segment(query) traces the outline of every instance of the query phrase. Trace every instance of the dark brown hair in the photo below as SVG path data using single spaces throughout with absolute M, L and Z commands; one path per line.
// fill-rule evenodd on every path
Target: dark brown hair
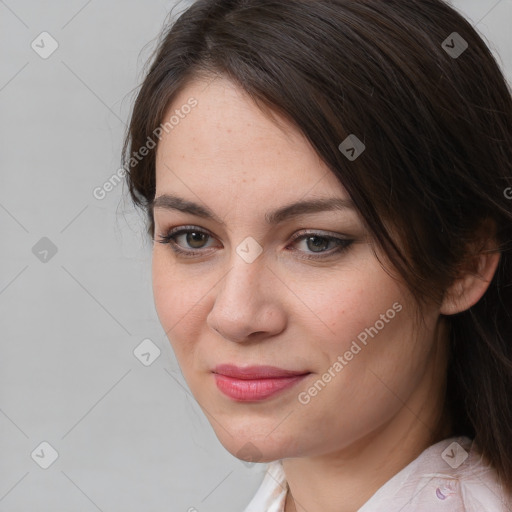
M 200 73 L 221 74 L 245 90 L 262 109 L 278 112 L 297 126 L 348 192 L 376 241 L 420 302 L 427 300 L 440 301 L 448 285 L 458 277 L 463 263 L 469 261 L 475 241 L 493 233 L 486 226 L 493 226 L 501 255 L 497 271 L 484 297 L 467 311 L 447 317 L 450 327 L 450 355 L 447 380 L 446 405 L 452 413 L 452 434 L 472 437 L 512 491 L 512 212 L 512 95 L 504 77 L 487 45 L 467 20 L 442 0 L 198 0 L 164 31 L 137 97 L 123 148 L 123 163 L 132 200 L 147 213 L 149 234 L 153 235 L 154 227 L 151 204 L 155 194 L 155 149 L 142 159 L 134 159 L 133 154 L 151 138 L 176 94 Z M 338 147 L 352 133 L 367 146 L 363 153 L 351 162 Z

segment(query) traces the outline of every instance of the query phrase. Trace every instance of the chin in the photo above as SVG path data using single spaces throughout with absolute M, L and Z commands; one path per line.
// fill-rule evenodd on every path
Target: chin
M 220 427 L 215 427 L 219 429 L 214 432 L 225 449 L 235 457 L 245 462 L 252 463 L 265 463 L 284 458 L 293 457 L 295 453 L 295 448 L 296 441 L 292 436 L 285 438 L 278 436 L 275 432 L 269 435 L 267 433 L 250 435 L 247 430 L 243 433 L 230 435 Z M 272 432 L 272 429 L 261 429 L 266 432 Z

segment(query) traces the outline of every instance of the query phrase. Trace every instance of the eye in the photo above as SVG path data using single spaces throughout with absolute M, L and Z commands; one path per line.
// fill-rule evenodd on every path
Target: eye
M 293 236 L 292 240 L 295 244 L 298 242 L 305 242 L 305 246 L 311 253 L 306 253 L 299 257 L 303 259 L 325 259 L 334 255 L 342 253 L 348 249 L 348 247 L 355 241 L 352 239 L 339 236 L 328 235 L 317 232 L 300 232 Z M 335 247 L 330 250 L 326 250 L 330 245 Z M 297 251 L 301 253 L 305 251 Z
M 204 243 L 209 238 L 213 238 L 209 234 L 201 229 L 194 226 L 186 226 L 172 229 L 166 234 L 160 234 L 159 243 L 170 245 L 172 250 L 176 253 L 184 256 L 188 256 L 192 257 L 202 253 L 205 247 Z M 192 250 L 182 249 L 183 245 L 178 243 L 177 241 L 180 237 L 184 237 L 185 244 L 192 248 Z
M 305 242 L 305 246 L 307 251 L 292 249 L 293 252 L 300 253 L 299 258 L 313 260 L 331 257 L 336 254 L 344 252 L 355 240 L 339 236 L 327 235 L 315 231 L 305 232 L 304 231 L 295 234 L 292 238 L 292 245 L 298 245 L 299 242 Z M 183 257 L 194 257 L 205 254 L 205 250 L 213 247 L 205 245 L 207 241 L 213 238 L 209 233 L 195 226 L 184 226 L 169 230 L 166 234 L 159 234 L 160 239 L 155 241 L 164 244 L 168 244 L 175 253 Z M 183 243 L 178 243 L 179 237 L 183 237 Z M 327 250 L 329 246 L 335 246 L 331 250 Z

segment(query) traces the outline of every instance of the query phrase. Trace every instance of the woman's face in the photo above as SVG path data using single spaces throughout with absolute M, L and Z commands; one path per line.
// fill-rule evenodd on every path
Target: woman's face
M 371 250 L 372 241 L 343 187 L 296 129 L 281 118 L 284 131 L 263 114 L 252 101 L 226 79 L 191 83 L 176 97 L 163 122 L 178 110 L 179 121 L 163 136 L 157 148 L 155 226 L 153 257 L 153 286 L 156 311 L 172 345 L 184 377 L 223 445 L 241 459 L 262 461 L 326 453 L 347 448 L 396 421 L 405 429 L 429 421 L 419 415 L 435 402 L 443 368 L 434 358 L 434 333 L 439 311 L 428 310 L 421 330 L 415 325 L 414 302 L 403 286 L 383 269 Z M 338 200 L 338 207 L 309 209 L 300 205 L 288 210 L 289 204 Z M 174 252 L 172 244 L 157 243 L 174 228 L 191 230 L 173 237 L 177 248 L 192 254 Z M 196 210 L 182 211 L 181 206 L 192 203 L 212 214 L 210 218 Z M 221 365 L 238 366 L 238 373 L 222 369 Z M 182 203 L 163 198 L 167 195 L 181 198 Z M 198 102 L 193 108 L 182 107 L 191 103 L 190 97 Z M 286 214 L 271 214 L 283 208 Z M 298 374 L 291 378 L 286 371 Z

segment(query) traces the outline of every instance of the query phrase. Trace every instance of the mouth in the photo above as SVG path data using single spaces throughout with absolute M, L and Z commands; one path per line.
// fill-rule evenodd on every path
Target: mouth
M 264 400 L 294 386 L 311 373 L 307 371 L 297 371 L 284 369 L 272 366 L 261 366 L 239 367 L 227 364 L 217 366 L 213 371 L 214 376 L 218 389 L 224 394 L 233 400 L 243 402 Z

